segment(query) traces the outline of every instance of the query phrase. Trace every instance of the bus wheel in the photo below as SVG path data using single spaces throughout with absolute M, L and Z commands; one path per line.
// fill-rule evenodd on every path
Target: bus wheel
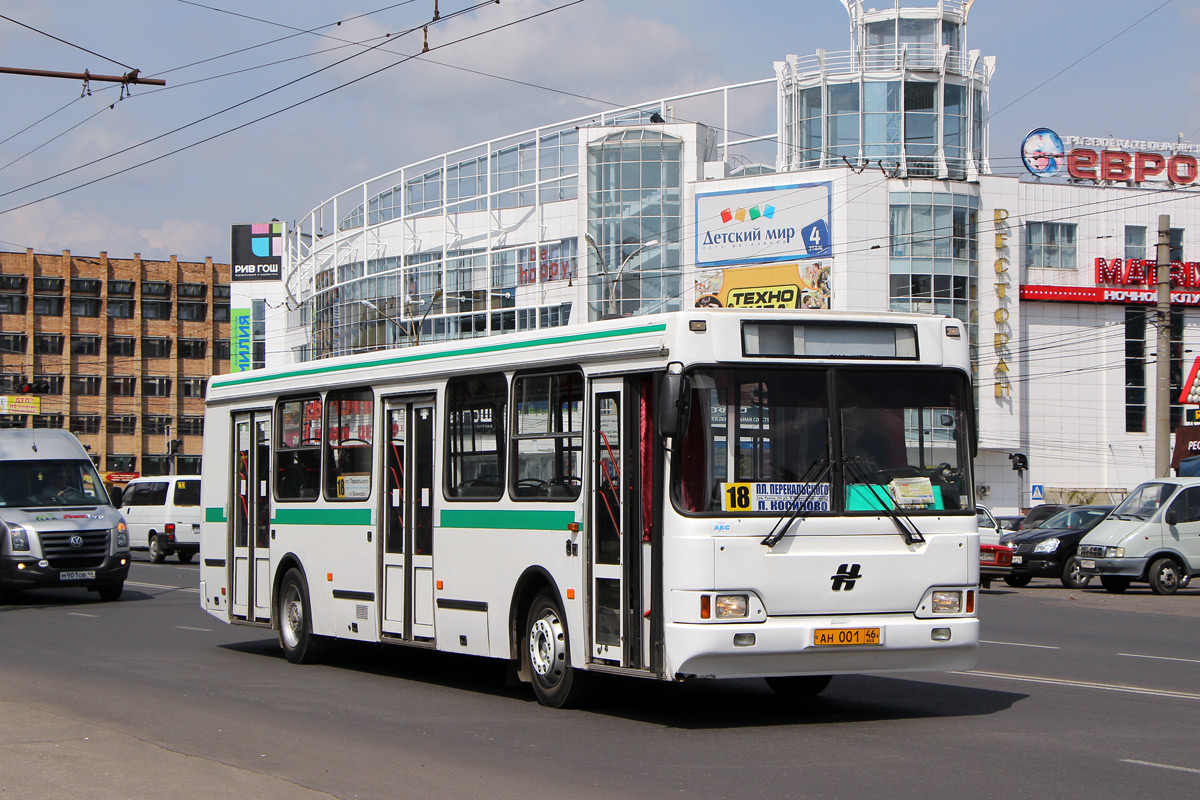
M 584 676 L 571 665 L 566 624 L 556 601 L 548 594 L 538 594 L 534 600 L 527 618 L 527 642 L 523 652 L 538 702 L 546 706 L 560 708 L 576 706 L 582 698 Z
M 303 573 L 293 567 L 285 576 L 281 585 L 278 608 L 280 644 L 288 661 L 295 664 L 313 663 L 318 656 L 322 637 L 313 634 L 311 628 L 311 608 L 307 583 Z
M 1151 589 L 1155 594 L 1162 595 L 1174 594 L 1180 587 L 1181 581 L 1181 571 L 1179 565 L 1170 558 L 1164 557 L 1157 560 L 1151 565 L 1148 576 Z
M 108 584 L 98 587 L 98 594 L 101 601 L 108 602 L 118 601 L 123 591 L 123 581 L 115 584 Z
M 769 677 L 765 679 L 769 687 L 779 696 L 785 698 L 796 699 L 815 696 L 821 693 L 830 683 L 833 676 L 823 675 L 810 675 L 804 676 Z

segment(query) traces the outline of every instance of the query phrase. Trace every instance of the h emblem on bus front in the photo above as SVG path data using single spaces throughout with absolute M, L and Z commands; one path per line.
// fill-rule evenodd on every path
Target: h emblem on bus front
M 843 590 L 849 591 L 853 589 L 857 579 L 861 577 L 861 568 L 859 564 L 843 564 L 838 567 L 837 573 L 831 576 L 832 586 L 832 591 L 838 591 Z

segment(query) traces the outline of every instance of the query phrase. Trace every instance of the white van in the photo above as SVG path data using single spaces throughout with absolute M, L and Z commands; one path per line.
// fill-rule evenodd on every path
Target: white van
M 151 563 L 160 563 L 169 555 L 176 554 L 181 563 L 190 563 L 199 550 L 199 540 L 202 511 L 200 504 L 201 477 L 192 475 L 138 477 L 127 484 L 120 500 L 120 505 L 129 529 L 130 549 L 148 550 Z
M 1200 574 L 1200 478 L 1164 478 L 1141 484 L 1098 525 L 1081 540 L 1077 551 L 1083 574 L 1099 576 L 1104 589 L 1114 593 L 1124 592 L 1133 581 L 1147 581 L 1155 594 L 1172 594 L 1187 585 L 1192 577 Z
M 0 598 L 24 589 L 74 586 L 98 592 L 104 602 L 119 599 L 130 564 L 126 523 L 114 506 L 84 447 L 69 431 L 50 429 L 0 429 Z

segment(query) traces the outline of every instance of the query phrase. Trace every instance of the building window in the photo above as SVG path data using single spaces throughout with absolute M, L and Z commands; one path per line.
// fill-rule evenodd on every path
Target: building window
M 1076 269 L 1077 265 L 1076 225 L 1072 223 L 1056 223 L 1030 222 L 1026 225 L 1026 268 Z
M 802 168 L 818 167 L 822 162 L 823 150 L 822 112 L 823 106 L 822 87 L 799 90 L 798 97 L 799 150 L 797 167 Z
M 60 413 L 54 413 L 50 414 L 43 414 L 33 415 L 32 420 L 32 428 L 41 429 L 61 429 L 63 426 L 64 416 Z
M 70 391 L 72 395 L 91 396 L 96 396 L 100 394 L 101 379 L 99 376 L 77 375 L 72 375 L 70 379 Z
M 108 454 L 105 459 L 106 471 L 113 472 L 123 472 L 127 473 L 136 471 L 137 457 L 132 455 Z
M 62 317 L 64 306 L 64 298 L 61 296 L 35 296 L 33 309 L 36 316 L 53 316 Z
M 171 316 L 172 304 L 168 301 L 158 301 L 142 300 L 142 315 L 144 319 L 153 320 L 170 320 Z
M 111 336 L 108 342 L 108 353 L 109 357 L 133 357 L 135 354 L 136 337 Z
M 178 432 L 180 436 L 189 435 L 202 436 L 204 429 L 204 416 L 181 416 L 179 419 L 179 427 Z
M 16 414 L 0 414 L 0 429 L 13 428 L 25 428 L 28 415 Z
M 859 147 L 860 137 L 860 84 L 856 81 L 851 83 L 828 85 L 827 139 L 830 156 L 840 163 L 843 157 L 856 164 L 860 159 Z
M 1170 335 L 1169 368 L 1170 394 L 1171 403 L 1170 412 L 1170 429 L 1173 433 L 1182 423 L 1183 413 L 1183 405 L 1178 402 L 1183 383 L 1184 355 L 1183 337 L 1184 321 L 1184 311 L 1172 309 L 1170 316 Z
M 142 392 L 144 397 L 169 397 L 171 393 L 171 378 L 161 376 L 153 377 L 147 376 L 142 379 Z
M 179 475 L 201 475 L 202 457 L 198 455 L 191 456 L 177 455 L 176 471 Z
M 60 334 L 35 334 L 33 338 L 34 354 L 43 355 L 61 355 L 63 351 L 64 341 L 64 337 Z
M 101 299 L 97 297 L 77 297 L 73 296 L 71 299 L 71 312 L 72 316 L 83 317 L 99 317 L 101 313 L 102 305 Z
M 207 342 L 203 339 L 179 339 L 179 356 L 183 359 L 202 359 L 206 358 L 207 352 Z
M 38 384 L 42 384 L 45 388 L 42 393 L 48 395 L 61 395 L 63 392 L 64 376 L 59 374 L 34 374 L 34 382 Z
M 63 278 L 53 277 L 34 277 L 34 294 L 40 294 L 63 295 L 64 283 Z
M 213 308 L 213 322 L 229 322 L 231 318 L 230 304 L 226 303 L 214 303 Z
M 172 455 L 156 455 L 143 453 L 142 458 L 143 469 L 147 474 L 160 475 L 168 475 L 172 472 L 171 467 Z
M 134 300 L 124 299 L 114 299 L 110 298 L 107 302 L 107 316 L 111 318 L 134 318 Z
M 147 337 L 142 340 L 143 344 L 142 353 L 144 358 L 169 358 L 171 355 L 171 339 L 164 337 Z
M 27 297 L 23 295 L 16 295 L 0 294 L 0 314 L 25 314 L 27 305 Z
M 207 288 L 206 284 L 200 283 L 180 283 L 177 288 L 177 297 L 182 298 L 205 299 L 207 296 Z
M 131 397 L 135 395 L 137 381 L 136 377 L 126 377 L 110 376 L 108 379 L 108 393 L 110 396 Z
M 135 283 L 129 280 L 110 280 L 108 286 L 108 294 L 111 296 L 125 296 L 132 297 L 134 293 Z
M 1144 306 L 1125 307 L 1125 432 L 1142 433 L 1146 431 L 1147 407 L 1146 402 L 1146 345 L 1145 340 L 1148 312 Z
M 203 398 L 205 395 L 205 379 L 201 378 L 179 378 L 179 393 L 181 397 L 188 398 Z
M 938 101 L 938 83 L 906 81 L 904 87 L 904 122 L 907 169 L 909 177 L 936 177 L 938 171 L 937 156 L 939 141 L 937 99 Z
M 221 361 L 228 361 L 231 357 L 231 341 L 228 339 L 218 339 L 214 341 L 214 357 Z
M 187 302 L 180 302 L 178 305 L 178 311 L 179 319 L 185 321 L 205 321 L 207 317 L 207 304 L 203 303 Z
M 166 281 L 142 281 L 142 294 L 143 298 L 149 297 L 162 298 L 167 298 L 171 297 L 171 284 Z
M 109 414 L 106 419 L 106 430 L 108 434 L 117 435 L 132 435 L 136 433 L 137 425 L 137 415 L 115 415 Z
M 1133 260 L 1142 260 L 1146 259 L 1147 231 L 1145 226 L 1128 226 L 1124 227 L 1124 258 L 1126 262 Z
M 70 349 L 71 355 L 78 356 L 97 356 L 101 354 L 102 337 L 93 335 L 85 335 L 73 334 L 71 337 Z
M 101 425 L 101 416 L 97 414 L 71 414 L 70 419 L 69 428 L 72 433 L 77 434 L 99 434 Z
M 72 294 L 84 294 L 99 295 L 103 285 L 103 281 L 99 279 L 87 278 L 71 278 L 71 290 Z
M 19 275 L 0 275 L 0 292 L 8 292 L 22 294 L 26 293 L 27 283 L 27 277 Z
M 144 418 L 143 425 L 143 433 L 147 435 L 168 435 L 171 430 L 173 419 L 171 416 L 156 415 L 148 415 Z
M 213 286 L 213 296 L 214 300 L 218 300 L 222 299 L 228 301 L 231 297 L 231 285 L 224 285 L 218 284 Z
M 1182 262 L 1184 258 L 1183 241 L 1184 229 L 1180 228 L 1169 228 L 1169 261 L 1174 262 Z
M 9 333 L 0 333 L 0 352 L 7 353 L 19 353 L 23 354 L 27 351 L 28 339 L 27 335 L 23 334 Z
M 7 393 L 15 393 L 19 392 L 19 388 L 25 381 L 23 375 L 16 373 L 8 373 L 4 374 L 0 374 L 0 392 Z

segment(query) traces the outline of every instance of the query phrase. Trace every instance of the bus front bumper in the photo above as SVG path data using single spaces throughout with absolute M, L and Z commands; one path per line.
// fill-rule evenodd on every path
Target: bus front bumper
M 718 624 L 666 623 L 668 672 L 679 680 L 694 678 L 742 678 L 816 674 L 838 674 L 893 671 L 937 671 L 973 669 L 977 659 L 980 621 L 974 617 L 919 619 L 908 613 L 846 617 L 774 617 L 757 624 L 722 623 Z M 815 644 L 817 630 L 870 629 L 879 629 L 879 644 L 821 645 Z

